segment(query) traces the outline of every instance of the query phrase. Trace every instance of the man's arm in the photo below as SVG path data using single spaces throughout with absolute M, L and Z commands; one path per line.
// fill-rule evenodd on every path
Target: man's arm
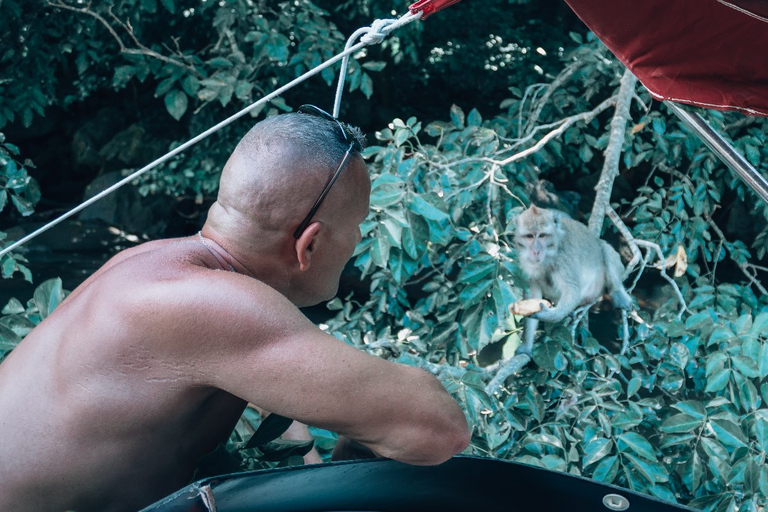
M 232 275 L 220 275 L 231 286 L 212 286 L 210 282 L 204 304 L 188 304 L 178 311 L 181 318 L 175 318 L 174 339 L 197 339 L 197 343 L 184 342 L 185 359 L 196 364 L 196 374 L 203 384 L 220 388 L 269 411 L 312 425 L 334 431 L 362 444 L 381 456 L 415 464 L 434 464 L 442 462 L 464 449 L 470 440 L 465 415 L 436 378 L 423 370 L 383 360 L 360 351 L 319 330 L 294 306 L 276 291 L 259 282 Z

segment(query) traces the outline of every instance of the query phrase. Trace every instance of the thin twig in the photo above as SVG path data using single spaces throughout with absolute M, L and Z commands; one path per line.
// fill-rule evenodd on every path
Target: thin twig
M 661 275 L 673 288 L 682 307 L 678 314 L 678 318 L 682 317 L 683 312 L 688 310 L 687 305 L 677 284 L 666 272 L 665 259 L 660 247 L 655 243 L 634 238 L 634 237 L 615 211 L 611 207 L 607 207 L 606 213 L 625 239 L 631 248 L 635 256 L 640 252 L 638 247 L 645 247 L 647 251 L 645 258 L 639 258 L 642 262 L 641 269 L 641 273 L 654 253 L 658 258 L 658 262 L 656 266 L 659 270 Z M 626 272 L 631 272 L 637 263 L 636 257 L 634 257 L 628 266 Z
M 544 107 L 551 97 L 579 68 L 578 62 L 575 61 L 568 65 L 555 79 L 552 83 L 547 85 L 545 94 L 539 99 L 534 110 L 531 115 L 526 124 L 526 131 L 530 131 L 531 127 L 535 126 Z
M 488 158 L 484 160 L 504 166 L 525 158 L 532 154 L 541 150 L 549 141 L 565 132 L 570 127 L 580 121 L 587 123 L 602 112 L 615 104 L 617 98 L 614 96 L 605 100 L 591 111 L 578 114 L 562 120 L 562 124 L 556 129 L 548 133 L 537 142 L 534 146 L 502 160 L 496 160 Z
M 658 259 L 658 263 L 654 266 L 659 269 L 661 277 L 667 281 L 673 288 L 681 305 L 681 309 L 678 313 L 678 318 L 681 318 L 684 311 L 690 312 L 687 307 L 687 305 L 677 284 L 666 272 L 665 259 L 663 254 L 659 245 L 655 243 L 639 239 L 635 239 L 634 242 L 640 246 L 647 247 L 655 253 Z
M 747 269 L 747 264 L 739 263 L 734 257 L 730 251 L 727 251 L 730 259 L 736 264 L 751 283 L 756 288 L 764 295 L 768 295 L 768 291 Z M 709 225 L 724 242 L 726 239 L 724 234 L 710 216 L 705 215 Z
M 136 37 L 130 25 L 121 21 L 111 10 L 108 11 L 113 20 L 126 32 L 129 38 L 133 41 L 137 48 L 128 48 L 118 33 L 103 16 L 93 11 L 87 6 L 83 8 L 79 8 L 68 5 L 58 0 L 56 1 L 48 0 L 48 5 L 52 7 L 87 15 L 93 17 L 103 25 L 117 43 L 121 53 L 133 55 L 140 55 L 156 59 L 166 63 L 192 71 L 196 76 L 201 76 L 196 68 L 176 59 L 161 54 L 141 44 Z

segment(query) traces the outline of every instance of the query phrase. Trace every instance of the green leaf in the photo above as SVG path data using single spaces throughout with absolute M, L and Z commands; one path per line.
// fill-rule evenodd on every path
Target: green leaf
M 245 449 L 256 448 L 274 440 L 281 436 L 290 426 L 293 422 L 293 420 L 273 413 L 267 416 L 261 423 L 256 431 L 245 446 Z
M 400 203 L 405 195 L 405 191 L 400 185 L 392 183 L 373 187 L 371 194 L 370 201 L 371 208 L 380 209 L 396 204 Z
M 606 483 L 612 483 L 618 474 L 619 464 L 618 456 L 614 455 L 605 458 L 598 463 L 593 472 L 592 479 Z
M 755 412 L 755 438 L 764 451 L 768 453 L 768 409 L 760 409 Z
M 697 435 L 693 433 L 686 433 L 688 434 L 672 435 L 668 435 L 663 437 L 661 442 L 659 446 L 662 450 L 673 446 L 682 445 L 690 446 L 691 442 L 697 439 Z
M 158 85 L 155 91 L 155 97 L 160 97 L 165 95 L 172 90 L 176 82 L 175 78 L 169 78 L 161 81 Z
M 21 340 L 21 337 L 12 330 L 4 325 L 0 324 L 0 350 L 11 350 L 15 348 Z
M 478 257 L 469 261 L 466 266 L 462 269 L 457 278 L 457 281 L 468 284 L 476 283 L 495 271 L 497 262 L 495 259 L 488 257 Z
M 438 221 L 448 220 L 449 218 L 448 214 L 440 210 L 420 196 L 415 194 L 411 198 L 409 205 L 409 209 L 427 219 Z
M 768 375 L 768 343 L 764 342 L 761 345 L 757 363 L 759 375 L 761 379 L 765 379 Z
M 613 443 L 610 439 L 596 437 L 590 441 L 586 448 L 582 463 L 584 467 L 588 466 L 600 460 L 609 455 L 613 447 Z
M 367 73 L 363 73 L 361 78 L 360 91 L 364 94 L 367 99 L 370 99 L 373 94 L 373 82 L 371 78 Z
M 564 357 L 562 347 L 560 343 L 554 339 L 550 339 L 537 345 L 533 355 L 533 358 L 537 365 L 548 371 L 563 371 L 568 362 Z
M 710 459 L 725 461 L 729 460 L 728 453 L 724 446 L 719 442 L 715 439 L 708 437 L 703 437 L 701 440 L 701 444 L 705 452 Z
M 669 480 L 669 476 L 663 467 L 657 463 L 647 461 L 627 452 L 622 452 L 623 456 L 631 461 L 634 469 L 636 469 L 650 484 L 667 482 Z
M 752 359 L 746 356 L 737 356 L 739 355 L 731 357 L 731 362 L 736 369 L 743 375 L 750 378 L 754 378 L 759 376 L 759 371 L 757 363 Z
M 8 303 L 4 307 L 1 312 L 4 315 L 13 315 L 20 314 L 26 312 L 24 307 L 19 300 L 15 298 L 11 298 Z
M 707 392 L 714 393 L 720 391 L 724 389 L 728 383 L 731 374 L 731 370 L 724 368 L 717 371 L 711 375 L 707 379 L 707 384 L 705 390 Z
M 28 334 L 35 326 L 35 324 L 27 318 L 21 315 L 11 315 L 0 318 L 0 324 L 10 329 L 22 338 Z
M 175 12 L 175 7 L 174 0 L 160 0 L 162 5 L 172 14 L 176 13 Z
M 702 403 L 691 400 L 679 402 L 671 406 L 679 411 L 695 418 L 700 418 L 698 419 L 706 418 L 707 414 L 706 409 Z
M 279 62 L 286 62 L 289 55 L 288 47 L 290 43 L 289 39 L 284 35 L 279 33 L 272 33 L 269 38 L 264 48 L 267 55 L 271 60 Z
M 677 342 L 672 344 L 669 351 L 670 362 L 680 369 L 684 369 L 688 363 L 690 359 L 690 353 L 688 349 L 684 344 Z
M 488 292 L 493 284 L 493 280 L 484 280 L 464 287 L 458 295 L 463 307 L 467 307 L 478 303 Z
M 376 72 L 382 71 L 386 66 L 386 61 L 368 61 L 362 64 L 362 66 L 365 69 Z
M 32 203 L 26 199 L 17 195 L 11 195 L 11 200 L 14 205 L 19 213 L 23 216 L 28 216 L 35 212 Z
M 470 112 L 468 116 L 466 121 L 468 126 L 482 126 L 482 117 L 477 109 L 473 108 Z
M 390 218 L 386 218 L 381 221 L 384 231 L 388 238 L 392 246 L 401 246 L 403 228 L 394 220 Z
M 694 450 L 691 455 L 683 466 L 682 471 L 682 479 L 683 483 L 689 491 L 694 492 L 699 488 L 704 476 L 704 466 L 698 453 Z
M 54 278 L 46 281 L 37 287 L 34 293 L 33 298 L 35 304 L 42 319 L 46 318 L 60 303 L 64 297 L 64 293 L 62 287 L 62 282 L 60 278 Z
M 557 437 L 553 435 L 545 433 L 539 434 L 528 434 L 522 442 L 523 446 L 530 444 L 537 444 L 546 445 L 559 450 L 563 450 L 564 448 L 561 440 Z
M 652 445 L 641 435 L 634 432 L 627 432 L 618 436 L 618 440 L 624 443 L 638 455 L 652 461 L 656 461 L 656 456 Z M 619 444 L 619 448 L 621 449 L 621 444 Z
M 748 459 L 744 467 L 743 482 L 746 490 L 752 493 L 759 492 L 760 484 L 760 468 L 765 464 L 760 464 L 751 459 Z
M 752 324 L 751 329 L 751 334 L 756 337 L 760 336 L 764 336 L 768 335 L 768 312 L 762 312 L 755 317 Z
M 627 398 L 631 398 L 633 396 L 638 392 L 641 387 L 642 383 L 642 379 L 638 377 L 634 377 L 628 382 L 627 387 Z
M 713 419 L 709 421 L 709 423 L 715 433 L 718 440 L 726 446 L 737 447 L 743 447 L 747 445 L 745 437 L 739 426 L 727 420 L 721 419 Z
M 676 414 L 666 419 L 659 428 L 662 432 L 670 434 L 673 433 L 682 433 L 691 432 L 699 427 L 703 424 L 703 418 L 696 418 L 687 414 L 680 413 L 682 414 Z
M 465 118 L 463 110 L 455 104 L 450 107 L 450 114 L 451 120 L 455 127 L 459 129 L 465 128 Z
M 167 110 L 173 118 L 179 121 L 186 111 L 188 107 L 188 97 L 183 91 L 176 89 L 169 91 L 165 96 L 164 101 Z

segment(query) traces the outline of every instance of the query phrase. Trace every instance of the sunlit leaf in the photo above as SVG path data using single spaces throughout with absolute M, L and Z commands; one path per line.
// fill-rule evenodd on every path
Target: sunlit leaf
M 612 451 L 613 443 L 611 440 L 604 438 L 596 438 L 589 442 L 585 449 L 583 460 L 583 465 L 586 467 L 600 460 L 608 455 Z

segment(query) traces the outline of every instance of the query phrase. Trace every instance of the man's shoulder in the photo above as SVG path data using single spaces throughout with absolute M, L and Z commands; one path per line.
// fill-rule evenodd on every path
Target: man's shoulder
M 126 306 L 142 315 L 162 322 L 184 317 L 189 322 L 203 325 L 259 322 L 263 325 L 288 321 L 300 312 L 286 297 L 260 280 L 226 270 L 212 269 L 205 265 L 199 252 L 191 251 L 179 244 L 157 244 L 152 248 L 129 255 L 114 265 L 103 276 L 103 287 L 112 288 L 123 295 Z

